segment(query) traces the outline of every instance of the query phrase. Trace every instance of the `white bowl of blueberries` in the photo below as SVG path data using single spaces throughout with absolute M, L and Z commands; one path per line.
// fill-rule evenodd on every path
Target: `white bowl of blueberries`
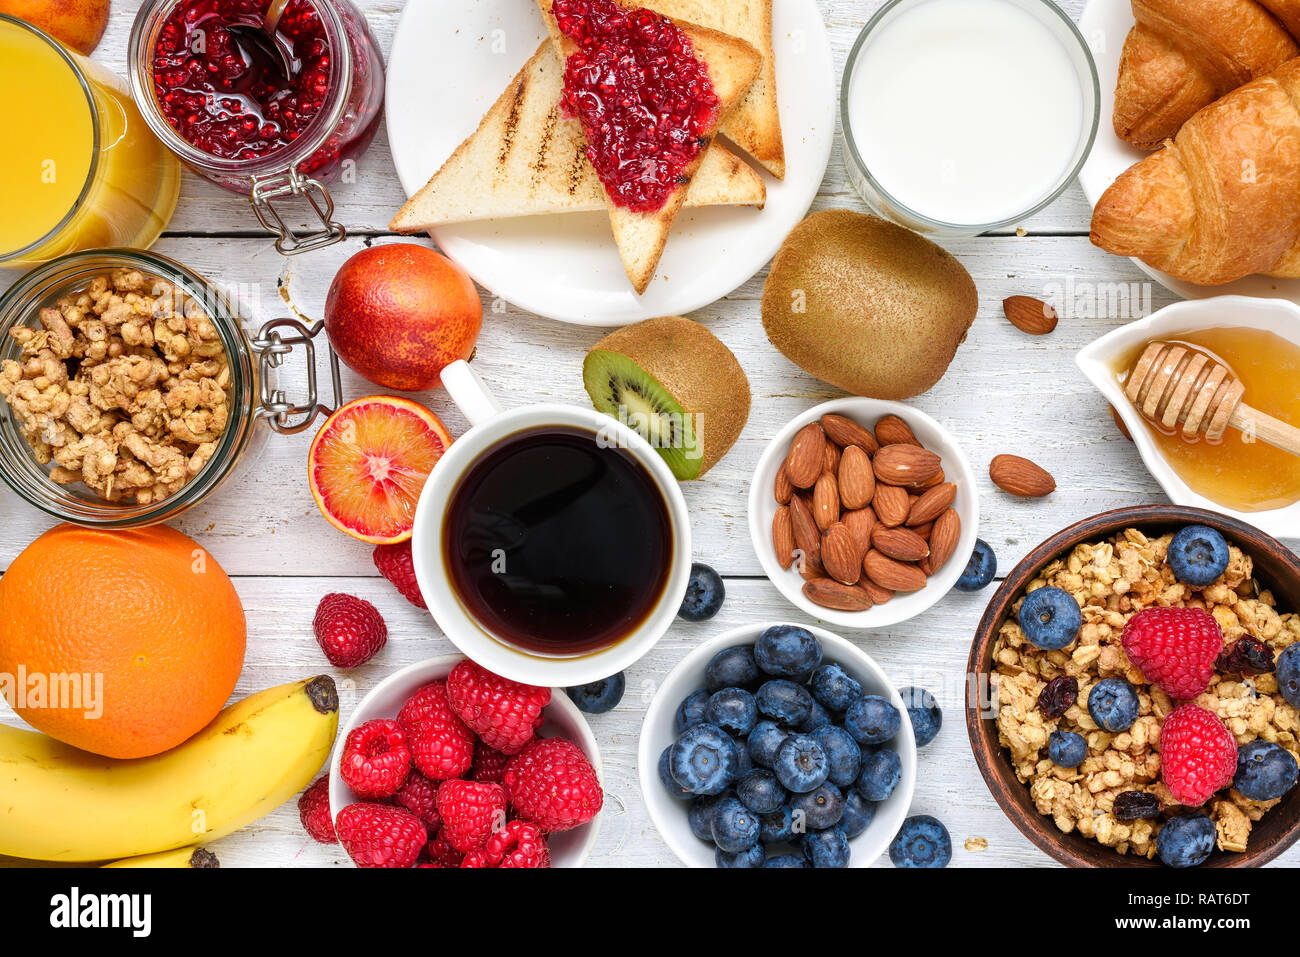
M 740 626 L 699 645 L 669 673 L 648 708 L 639 745 L 639 778 L 651 819 L 677 857 L 688 866 L 749 868 L 866 867 L 888 849 L 896 866 L 943 867 L 951 857 L 951 840 L 941 823 L 929 816 L 908 817 L 915 782 L 918 744 L 928 743 L 938 731 L 942 716 L 932 697 L 920 689 L 907 689 L 908 703 L 871 658 L 847 640 L 819 628 L 781 623 Z

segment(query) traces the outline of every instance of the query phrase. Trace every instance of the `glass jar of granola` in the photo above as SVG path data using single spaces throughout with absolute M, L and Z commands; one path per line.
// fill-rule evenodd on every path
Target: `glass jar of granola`
M 282 318 L 247 330 L 230 299 L 203 276 L 157 253 L 126 249 L 84 251 L 56 259 L 27 273 L 0 297 L 0 478 L 28 503 L 63 520 L 83 525 L 112 528 L 137 527 L 173 519 L 217 489 L 271 432 L 300 433 L 331 408 L 317 401 L 314 338 L 323 326 Z M 281 362 L 296 349 L 304 350 L 307 362 L 305 402 L 292 402 L 277 384 Z M 335 405 L 340 395 L 338 361 L 326 346 Z

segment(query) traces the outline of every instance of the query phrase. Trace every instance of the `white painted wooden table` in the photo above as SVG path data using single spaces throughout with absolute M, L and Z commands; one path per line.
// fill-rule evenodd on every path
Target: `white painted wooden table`
M 1109 508 L 1165 500 L 1128 441 L 1119 436 L 1103 402 L 1073 366 L 1074 352 L 1124 319 L 1108 317 L 1105 285 L 1100 308 L 1091 310 L 1093 284 L 1133 283 L 1155 309 L 1174 299 L 1130 264 L 1093 248 L 1087 238 L 1090 208 L 1077 187 L 1017 231 L 947 244 L 973 275 L 980 292 L 979 316 L 944 380 L 913 403 L 955 431 L 980 476 L 984 538 L 992 544 L 1005 571 L 1046 536 L 1076 520 Z M 236 694 L 330 670 L 312 636 L 311 621 L 318 599 L 329 591 L 350 592 L 375 603 L 389 623 L 390 643 L 371 663 L 340 677 L 344 717 L 364 692 L 399 666 L 453 650 L 429 616 L 406 603 L 372 566 L 370 547 L 337 533 L 318 513 L 306 484 L 305 462 L 310 433 L 292 438 L 273 437 L 252 467 L 176 524 L 206 546 L 234 579 L 245 605 L 250 632 L 247 659 Z M 796 412 L 840 394 L 789 364 L 765 339 L 758 314 L 765 269 L 727 298 L 696 314 L 736 353 L 750 378 L 754 399 L 750 420 L 738 444 L 702 483 L 685 483 L 698 559 L 715 566 L 727 579 L 728 599 L 718 619 L 698 626 L 682 622 L 628 674 L 628 693 L 616 711 L 590 719 L 602 749 L 608 796 L 593 866 L 657 866 L 677 863 L 647 817 L 639 790 L 635 758 L 642 715 L 658 683 L 695 643 L 741 622 L 804 619 L 763 577 L 746 533 L 745 504 L 751 470 L 768 438 Z M 187 173 L 175 218 L 155 248 L 240 293 L 250 317 L 261 321 L 285 313 L 282 293 L 305 315 L 319 318 L 330 279 L 344 259 L 367 243 L 392 241 L 384 227 L 403 200 L 382 130 L 359 164 L 356 182 L 330 188 L 353 235 L 344 245 L 286 261 L 259 232 L 246 202 Z M 961 710 L 965 656 L 990 589 L 976 596 L 954 592 L 921 618 L 884 631 L 849 633 L 901 685 L 922 685 L 936 692 L 945 711 L 945 726 L 921 757 L 914 810 L 938 815 L 953 833 L 954 866 L 1051 864 L 1004 817 L 983 785 L 970 753 Z M 583 355 L 601 334 L 517 312 L 484 292 L 485 316 L 475 367 L 508 406 L 543 400 L 587 404 L 580 373 Z M 292 801 L 258 823 L 213 845 L 224 866 L 347 866 L 345 853 L 306 838 Z M 1024 502 L 1005 497 L 987 481 L 986 463 L 1000 451 L 1029 454 L 1056 475 L 1059 490 L 1047 500 Z M 1050 296 L 1073 283 L 1080 315 L 1064 315 L 1054 335 L 1034 339 L 1018 332 L 1002 317 L 1001 300 L 1011 294 Z M 53 522 L 0 486 L 0 567 Z M 821 0 L 838 66 L 878 2 L 874 0 Z M 95 56 L 124 76 L 126 42 L 138 0 L 113 0 L 113 21 Z M 837 145 L 814 208 L 864 208 L 848 184 Z M 402 6 L 401 0 L 359 0 L 386 52 Z M 441 391 L 418 396 L 459 435 L 466 423 Z M 345 394 L 352 398 L 379 390 L 345 372 Z M 1077 18 L 1084 0 L 1063 0 L 1062 7 Z M 971 838 L 984 838 L 987 850 L 964 849 Z M 1300 865 L 1300 848 L 1281 858 Z M 0 289 L 16 277 L 0 270 Z

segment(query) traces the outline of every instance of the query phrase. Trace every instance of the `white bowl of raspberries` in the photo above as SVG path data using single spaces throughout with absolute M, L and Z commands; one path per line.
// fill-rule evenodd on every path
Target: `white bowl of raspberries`
M 381 682 L 361 700 L 335 747 L 328 778 L 328 796 L 336 837 L 358 867 L 580 867 L 587 860 L 596 839 L 604 794 L 598 745 L 582 715 L 566 695 L 499 677 L 461 655 L 449 655 L 406 667 Z M 308 807 L 302 814 L 310 832 Z

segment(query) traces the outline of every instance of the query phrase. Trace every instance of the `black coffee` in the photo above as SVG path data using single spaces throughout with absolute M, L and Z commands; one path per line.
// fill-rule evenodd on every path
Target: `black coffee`
M 507 438 L 472 464 L 452 494 L 444 527 L 444 561 L 453 588 L 467 612 L 499 640 L 537 654 L 572 657 L 600 650 L 625 638 L 645 620 L 665 592 L 672 552 L 671 525 L 664 499 L 649 472 L 625 449 L 601 446 L 594 431 L 555 426 L 523 430 Z

